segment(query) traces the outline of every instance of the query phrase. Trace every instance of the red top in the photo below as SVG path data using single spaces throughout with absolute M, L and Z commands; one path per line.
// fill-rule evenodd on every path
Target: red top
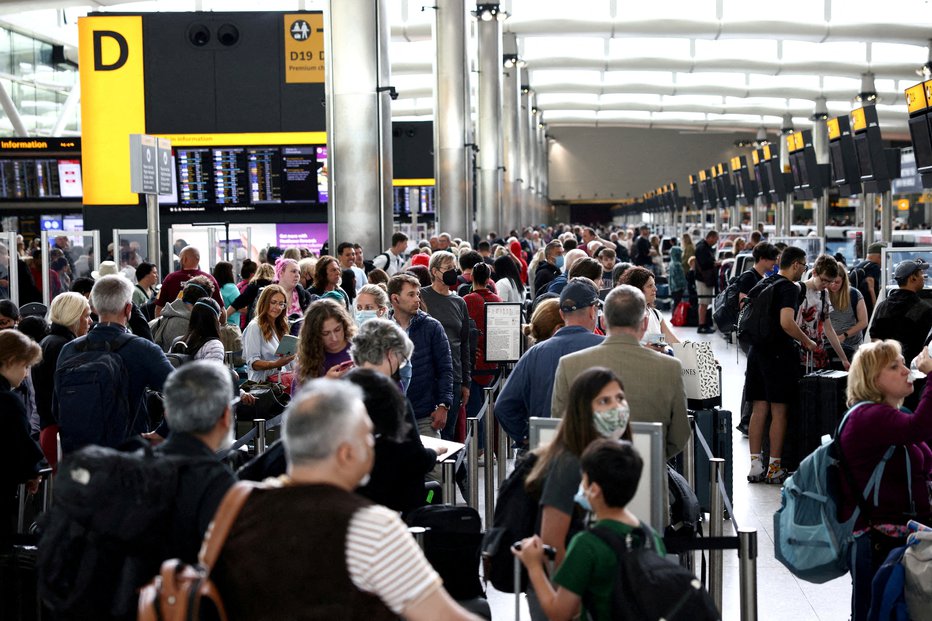
M 475 373 L 477 371 L 486 371 L 498 369 L 498 364 L 485 362 L 485 311 L 484 307 L 486 302 L 502 302 L 501 298 L 487 289 L 480 289 L 468 294 L 463 298 L 466 303 L 469 317 L 475 322 L 479 333 L 478 346 L 473 369 L 473 380 L 482 385 L 487 385 L 491 383 L 493 377 L 491 374 Z
M 222 310 L 226 308 L 220 293 L 220 288 L 213 276 L 197 269 L 191 269 L 189 270 L 178 270 L 167 275 L 163 281 L 156 301 L 156 305 L 163 307 L 178 298 L 180 292 L 187 281 L 196 276 L 205 276 L 215 285 L 211 296 L 220 306 Z
M 513 255 L 520 263 L 520 279 L 524 285 L 528 285 L 528 264 L 524 258 L 520 242 L 516 241 L 512 241 L 509 246 L 510 250 Z

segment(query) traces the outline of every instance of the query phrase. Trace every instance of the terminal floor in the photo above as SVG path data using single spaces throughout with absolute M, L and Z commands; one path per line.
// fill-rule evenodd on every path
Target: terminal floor
M 738 525 L 757 529 L 758 537 L 757 582 L 758 618 L 762 621 L 790 620 L 795 621 L 843 621 L 849 618 L 851 586 L 848 576 L 820 585 L 811 584 L 797 579 L 773 557 L 773 515 L 780 505 L 780 490 L 778 486 L 746 483 L 745 477 L 750 463 L 747 439 L 735 430 L 733 435 L 734 493 L 733 504 Z M 733 425 L 738 423 L 746 357 L 723 340 L 719 334 L 699 335 L 694 328 L 674 328 L 681 340 L 709 341 L 723 370 L 723 408 L 733 412 Z M 740 619 L 738 569 L 738 560 L 736 551 L 725 551 L 723 566 L 723 621 L 736 621 Z M 514 595 L 499 592 L 488 586 L 488 598 L 496 621 L 514 620 Z M 724 524 L 724 535 L 734 535 L 733 524 L 729 521 Z M 480 486 L 480 515 L 484 515 L 484 493 Z M 521 620 L 529 620 L 526 604 L 522 602 Z

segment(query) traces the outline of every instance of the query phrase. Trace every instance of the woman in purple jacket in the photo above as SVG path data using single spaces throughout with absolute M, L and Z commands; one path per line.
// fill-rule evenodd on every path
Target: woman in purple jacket
M 929 487 L 932 475 L 932 381 L 927 382 L 915 413 L 900 409 L 903 400 L 913 392 L 911 373 L 904 362 L 898 341 L 887 340 L 864 344 L 856 353 L 850 368 L 847 391 L 849 405 L 854 406 L 840 436 L 841 449 L 857 487 L 853 491 L 843 476 L 843 497 L 839 516 L 847 520 L 857 505 L 857 495 L 863 492 L 875 468 L 881 462 L 890 445 L 897 447 L 885 466 L 880 484 L 879 502 L 873 507 L 873 493 L 867 502 L 869 512 L 861 511 L 854 527 L 855 541 L 851 570 L 853 586 L 852 601 L 852 620 L 867 619 L 873 576 L 891 550 L 905 544 L 908 521 L 912 519 L 928 524 L 932 515 Z M 932 361 L 926 347 L 915 360 L 922 373 L 932 373 Z M 907 462 L 909 467 L 912 484 L 908 485 Z

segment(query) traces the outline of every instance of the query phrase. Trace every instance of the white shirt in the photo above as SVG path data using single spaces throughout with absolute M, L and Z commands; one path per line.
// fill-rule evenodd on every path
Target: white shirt
M 257 382 L 265 381 L 271 375 L 277 374 L 283 371 L 292 370 L 292 362 L 279 369 L 255 370 L 252 363 L 258 360 L 275 361 L 278 357 L 275 353 L 279 345 L 279 338 L 273 333 L 269 340 L 264 339 L 261 328 L 257 325 L 258 319 L 254 318 L 248 325 L 243 335 L 243 356 L 246 360 L 248 379 Z
M 495 282 L 497 293 L 503 302 L 516 302 L 520 303 L 524 301 L 523 292 L 516 289 L 510 279 L 506 278 L 503 278 Z
M 386 272 L 389 277 L 401 271 L 403 264 L 402 258 L 398 255 L 394 254 L 391 248 L 389 248 L 382 254 L 377 255 L 373 260 L 373 266 Z

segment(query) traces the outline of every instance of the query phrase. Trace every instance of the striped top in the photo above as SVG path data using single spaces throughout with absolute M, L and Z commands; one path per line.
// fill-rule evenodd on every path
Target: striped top
M 376 595 L 395 613 L 400 615 L 405 609 L 427 597 L 443 585 L 440 577 L 428 562 L 397 513 L 379 505 L 374 505 L 357 510 L 350 520 L 346 540 L 346 563 L 351 580 L 358 589 Z

